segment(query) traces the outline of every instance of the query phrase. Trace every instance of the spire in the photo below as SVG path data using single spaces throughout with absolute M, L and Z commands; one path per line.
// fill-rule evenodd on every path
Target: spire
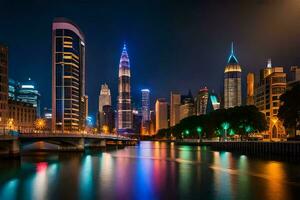
M 270 57 L 267 62 L 267 68 L 272 68 L 272 63 Z
M 128 56 L 126 43 L 124 42 L 122 51 L 120 60 L 120 64 L 119 67 L 126 66 L 124 67 L 128 67 L 130 66 L 129 61 L 129 56 Z
M 231 44 L 231 49 L 230 54 L 228 60 L 228 64 L 238 64 L 238 61 L 234 53 L 234 49 L 233 42 Z

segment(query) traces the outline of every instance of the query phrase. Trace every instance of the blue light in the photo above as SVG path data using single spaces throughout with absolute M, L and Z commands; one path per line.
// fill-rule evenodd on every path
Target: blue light
M 150 90 L 148 89 L 142 89 L 141 92 L 150 92 Z

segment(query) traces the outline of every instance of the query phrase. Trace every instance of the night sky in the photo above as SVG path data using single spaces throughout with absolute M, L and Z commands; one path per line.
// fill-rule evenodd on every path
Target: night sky
M 51 23 L 55 17 L 65 17 L 76 23 L 84 33 L 86 38 L 86 57 L 87 93 L 89 97 L 89 110 L 91 114 L 96 114 L 100 84 L 107 82 L 112 92 L 112 103 L 116 104 L 118 76 L 118 67 L 123 41 L 127 43 L 131 63 L 132 85 L 132 92 L 134 101 L 140 100 L 140 89 L 148 87 L 151 91 L 151 105 L 156 98 L 164 97 L 169 98 L 170 90 L 178 90 L 186 94 L 189 88 L 195 93 L 201 87 L 205 86 L 220 93 L 222 87 L 223 73 L 229 52 L 231 40 L 234 42 L 236 55 L 242 67 L 244 86 L 247 72 L 252 71 L 257 73 L 260 68 L 264 67 L 268 58 L 272 58 L 273 66 L 277 65 L 286 66 L 286 70 L 292 65 L 300 65 L 300 1 L 296 0 L 220 0 L 192 1 L 184 0 L 176 1 L 150 0 L 126 1 L 58 0 L 25 0 L 0 0 L 0 42 L 6 44 L 9 48 L 9 77 L 21 81 L 30 77 L 38 83 L 42 98 L 42 107 L 51 106 Z

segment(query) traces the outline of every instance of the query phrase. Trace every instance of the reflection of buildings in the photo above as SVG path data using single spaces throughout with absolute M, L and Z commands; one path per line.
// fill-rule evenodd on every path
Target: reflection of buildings
M 242 71 L 237 59 L 234 54 L 233 44 L 232 43 L 231 49 L 231 53 L 228 59 L 228 63 L 224 71 L 224 108 L 228 108 L 232 107 L 239 106 L 242 104 L 241 83 L 241 73 Z
M 7 122 L 8 112 L 8 48 L 5 46 L 1 44 L 0 45 L 0 127 L 1 129 L 5 127 Z
M 78 131 L 84 125 L 87 112 L 86 108 L 87 102 L 83 102 L 88 99 L 85 96 L 85 41 L 84 36 L 78 26 L 69 20 L 59 18 L 54 21 L 52 25 L 52 131 Z
M 180 119 L 180 109 L 181 101 L 181 97 L 180 93 L 176 92 L 171 92 L 170 99 L 170 126 L 174 126 L 179 123 Z
M 157 99 L 156 103 L 155 104 L 156 125 L 156 131 L 160 130 L 161 129 L 168 128 L 168 105 L 165 99 L 161 98 L 162 99 Z
M 105 118 L 103 108 L 105 106 L 111 106 L 111 93 L 109 88 L 107 84 L 102 84 L 101 87 L 99 98 L 98 113 L 98 126 L 100 130 L 103 128 Z
M 130 64 L 126 46 L 125 43 L 123 49 L 121 56 L 119 66 L 119 80 L 118 93 L 119 91 L 117 110 L 118 114 L 117 118 L 118 124 L 117 128 L 120 133 L 126 132 L 130 132 L 132 128 L 132 116 L 131 99 L 130 78 Z
M 196 114 L 199 115 L 204 115 L 206 114 L 208 99 L 209 95 L 209 91 L 208 91 L 207 87 L 203 87 L 205 88 L 200 89 L 196 98 Z
M 272 67 L 270 59 L 266 68 L 261 70 L 260 71 L 260 80 L 255 92 L 255 105 L 261 112 L 265 114 L 269 127 L 270 138 L 279 138 L 285 134 L 285 130 L 280 120 L 278 120 L 277 115 L 280 104 L 280 96 L 285 92 L 286 86 L 286 75 L 283 71 L 283 67 Z
M 17 92 L 16 97 L 15 95 L 16 100 L 32 104 L 36 109 L 37 118 L 38 117 L 40 117 L 40 95 L 39 90 L 38 92 L 36 83 L 29 78 L 28 81 L 22 82 L 20 84 L 16 92 Z
M 179 111 L 180 120 L 181 120 L 187 117 L 191 116 L 195 114 L 194 99 L 192 95 L 191 91 L 189 91 L 188 95 L 182 95 L 181 98 L 180 113 Z
M 246 104 L 249 105 L 254 105 L 254 86 L 255 82 L 254 73 L 248 73 L 247 76 L 247 97 Z

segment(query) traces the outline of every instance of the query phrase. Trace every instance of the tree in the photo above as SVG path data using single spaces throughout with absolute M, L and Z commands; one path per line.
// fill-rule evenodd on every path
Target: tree
M 288 90 L 283 94 L 280 97 L 281 104 L 278 113 L 278 118 L 283 121 L 284 126 L 287 128 L 291 128 L 296 129 L 297 125 L 300 121 L 300 84 L 296 84 L 291 90 Z

